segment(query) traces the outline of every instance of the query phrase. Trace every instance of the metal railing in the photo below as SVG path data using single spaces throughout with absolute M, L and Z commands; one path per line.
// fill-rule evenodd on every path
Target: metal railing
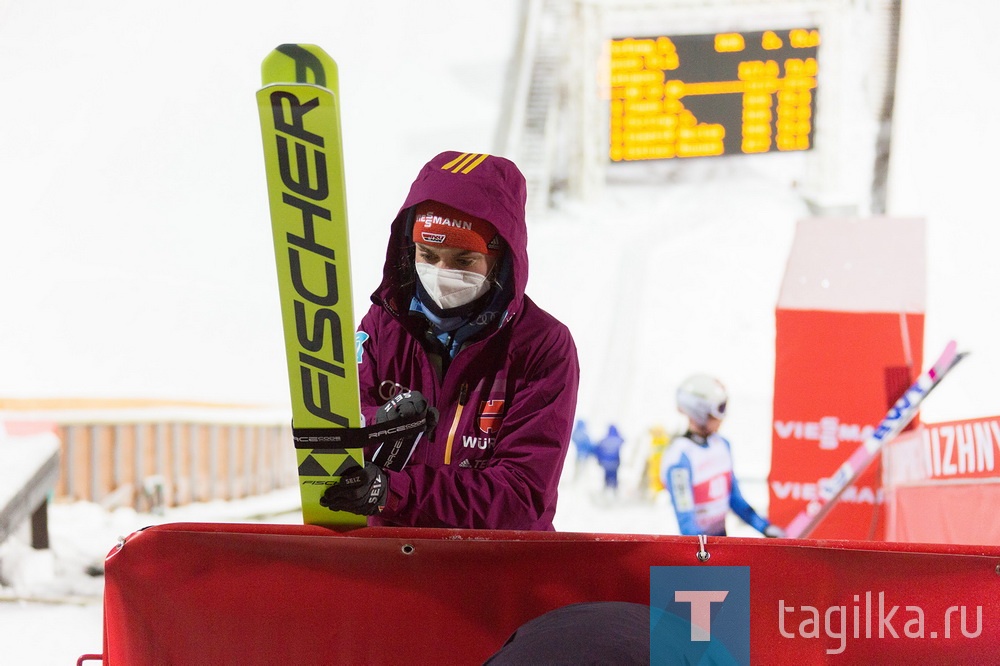
M 557 116 L 568 39 L 566 33 L 573 4 L 568 0 L 523 0 L 519 42 L 512 73 L 512 81 L 503 116 L 503 127 L 499 133 L 498 150 L 516 162 L 526 179 L 529 212 L 540 212 L 548 208 L 554 152 Z

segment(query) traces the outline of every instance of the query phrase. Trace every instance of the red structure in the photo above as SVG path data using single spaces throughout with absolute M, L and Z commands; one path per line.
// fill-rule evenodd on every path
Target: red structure
M 769 477 L 769 518 L 778 525 L 787 524 L 816 494 L 818 480 L 833 473 L 845 461 L 922 370 L 925 286 L 925 234 L 922 221 L 881 218 L 859 219 L 813 219 L 799 221 L 777 305 L 771 471 Z M 871 467 L 844 495 L 812 535 L 818 538 L 877 539 L 884 537 L 881 484 L 877 466 Z

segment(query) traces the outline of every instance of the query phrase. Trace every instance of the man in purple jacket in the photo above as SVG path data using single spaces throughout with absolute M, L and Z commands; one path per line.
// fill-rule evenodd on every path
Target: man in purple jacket
M 367 423 L 374 423 L 379 408 L 402 393 L 413 392 L 405 407 L 437 414 L 437 426 L 420 441 L 402 472 L 384 470 L 370 462 L 361 471 L 328 490 L 324 502 L 331 508 L 369 515 L 371 525 L 537 530 L 552 530 L 559 481 L 574 421 L 579 375 L 576 347 L 568 328 L 536 305 L 524 292 L 528 274 L 525 180 L 515 164 L 498 156 L 444 152 L 425 164 L 392 224 L 382 281 L 357 332 L 362 409 Z

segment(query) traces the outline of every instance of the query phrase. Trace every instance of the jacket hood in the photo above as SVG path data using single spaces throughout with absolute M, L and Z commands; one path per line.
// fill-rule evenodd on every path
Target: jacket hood
M 528 276 L 527 233 L 525 217 L 526 186 L 524 177 L 514 163 L 504 158 L 493 155 L 447 151 L 438 155 L 425 164 L 415 179 L 403 204 L 392 223 L 381 285 L 372 295 L 373 302 L 384 305 L 395 314 L 407 311 L 415 280 L 412 245 L 409 235 L 413 207 L 422 201 L 434 200 L 491 222 L 507 245 L 505 261 L 511 261 L 511 295 L 507 311 L 512 314 L 520 309 Z

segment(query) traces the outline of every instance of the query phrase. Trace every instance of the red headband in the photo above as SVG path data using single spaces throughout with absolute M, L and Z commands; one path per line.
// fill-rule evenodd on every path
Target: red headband
M 416 243 L 427 245 L 436 245 L 473 251 L 483 254 L 495 255 L 499 253 L 501 246 L 501 240 L 496 229 L 491 223 L 435 201 L 424 201 L 416 206 L 415 211 L 412 240 Z

